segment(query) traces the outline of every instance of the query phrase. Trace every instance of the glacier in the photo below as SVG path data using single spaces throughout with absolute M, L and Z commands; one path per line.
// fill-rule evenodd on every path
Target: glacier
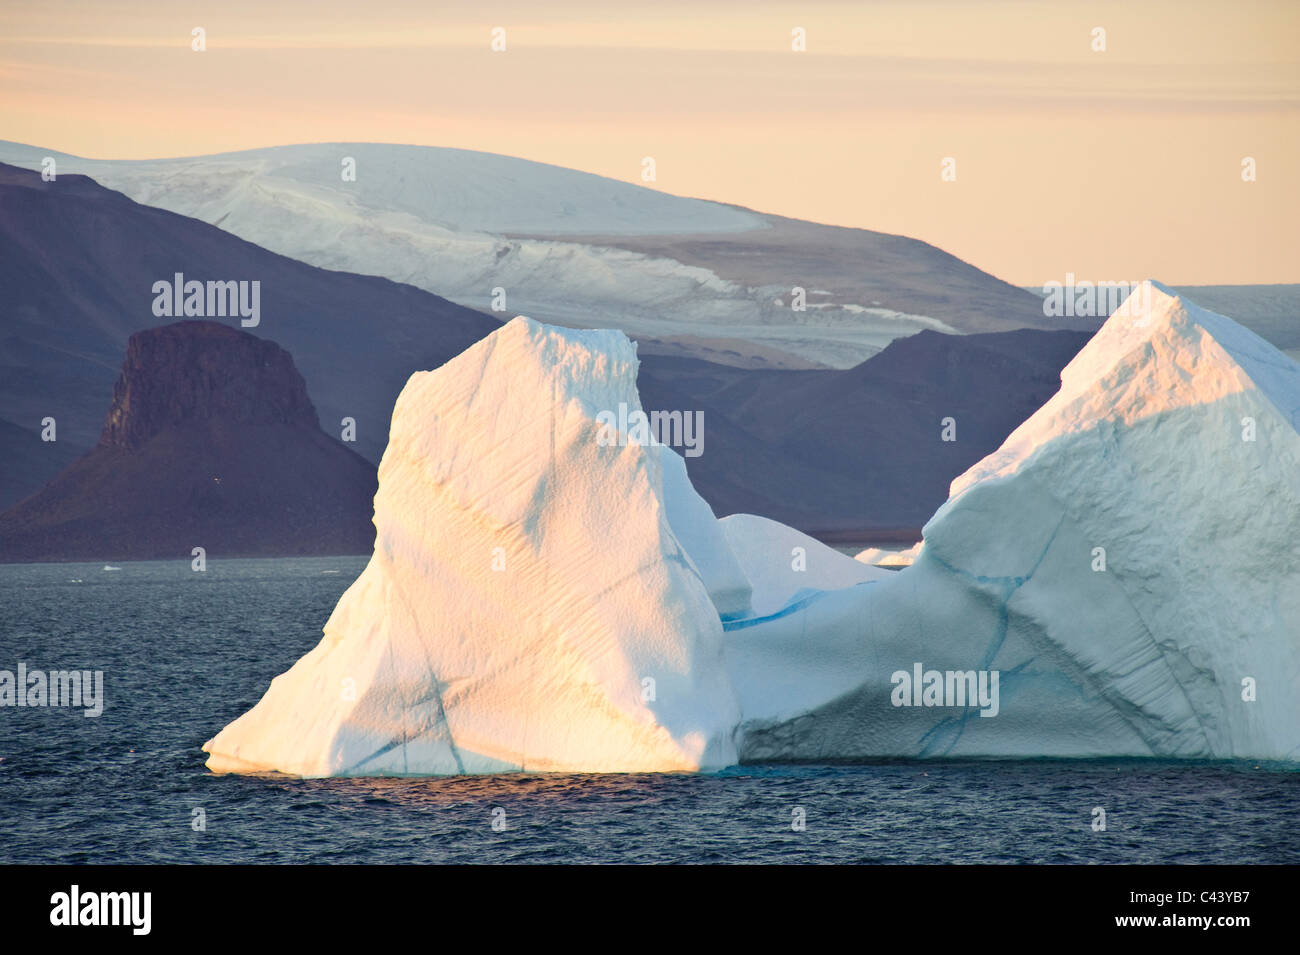
M 1063 371 L 1060 391 L 992 453 L 954 481 L 949 499 L 926 525 L 910 565 L 892 571 L 844 554 L 755 514 L 717 518 L 692 489 L 681 456 L 657 443 L 610 446 L 596 441 L 600 411 L 637 402 L 635 346 L 618 331 L 569 331 L 518 318 L 436 371 L 413 375 L 398 401 L 375 504 L 376 553 L 328 620 L 322 643 L 275 681 L 260 702 L 205 745 L 213 771 L 278 771 L 307 775 L 430 774 L 511 771 L 707 771 L 740 761 L 955 757 L 1134 756 L 1300 760 L 1300 367 L 1256 335 L 1151 281 L 1140 288 L 1144 309 L 1121 308 Z M 997 690 L 992 707 L 973 697 L 975 685 Z
M 556 324 L 620 328 L 641 338 L 721 339 L 733 349 L 751 341 L 804 362 L 849 368 L 877 353 L 894 339 L 927 328 L 954 334 L 958 331 L 938 318 L 853 302 L 818 302 L 803 312 L 779 302 L 799 276 L 753 288 L 689 261 L 625 250 L 589 236 L 721 236 L 773 228 L 764 215 L 721 203 L 684 197 L 549 164 L 461 149 L 368 143 L 301 144 L 206 156 L 142 160 L 90 159 L 0 140 L 0 161 L 38 170 L 48 156 L 56 159 L 59 173 L 82 173 L 136 201 L 204 221 L 267 249 L 322 268 L 374 275 L 421 288 L 467 307 L 487 311 L 499 290 L 509 293 L 510 315 L 519 312 Z M 340 161 L 345 157 L 356 161 L 355 181 L 342 179 Z

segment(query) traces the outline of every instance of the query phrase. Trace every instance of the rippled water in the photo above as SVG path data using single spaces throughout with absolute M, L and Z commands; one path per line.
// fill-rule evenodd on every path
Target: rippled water
M 259 698 L 270 681 L 319 640 L 321 626 L 342 592 L 365 565 L 363 557 L 211 562 L 206 573 L 193 573 L 188 561 L 121 564 L 112 572 L 101 564 L 0 566 L 0 668 L 104 670 L 107 704 L 99 719 L 69 709 L 0 708 L 0 862 L 1222 862 L 1300 863 L 1300 772 L 1249 763 L 1179 763 L 1144 761 L 961 761 L 830 766 L 748 766 L 710 775 L 520 775 L 439 779 L 314 780 L 210 775 L 200 745 Z M 1095 805 L 1107 810 L 1107 831 L 1090 829 Z M 194 809 L 203 809 L 206 831 L 193 830 Z M 807 826 L 795 831 L 796 810 L 801 810 Z

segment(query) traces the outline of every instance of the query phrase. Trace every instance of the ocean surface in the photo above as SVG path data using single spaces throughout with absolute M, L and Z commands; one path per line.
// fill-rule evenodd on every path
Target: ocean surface
M 365 565 L 357 558 L 210 561 L 205 572 L 192 572 L 189 560 L 119 564 L 0 565 L 0 670 L 102 670 L 105 708 L 95 719 L 74 708 L 0 707 L 0 863 L 483 863 L 584 862 L 779 863 L 1300 863 L 1300 771 L 1247 762 L 1085 761 L 938 761 L 834 765 L 755 765 L 704 775 L 513 775 L 494 777 L 327 780 L 212 775 L 205 768 L 202 743 L 258 700 L 271 680 L 314 645 L 337 599 Z M 1094 806 L 1106 810 L 1106 831 L 1092 831 Z

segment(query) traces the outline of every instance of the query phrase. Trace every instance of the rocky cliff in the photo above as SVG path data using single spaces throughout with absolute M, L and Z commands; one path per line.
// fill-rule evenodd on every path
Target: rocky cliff
M 132 335 L 98 446 L 58 475 L 46 488 L 0 515 L 0 561 L 190 558 L 193 547 L 204 547 L 208 557 L 364 553 L 372 546 L 371 504 L 376 482 L 374 466 L 322 431 L 302 378 L 288 353 L 275 344 L 229 326 L 207 321 L 184 321 Z

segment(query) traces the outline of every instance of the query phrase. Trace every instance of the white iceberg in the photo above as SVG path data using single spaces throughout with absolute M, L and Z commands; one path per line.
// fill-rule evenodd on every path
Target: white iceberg
M 1146 283 L 1135 294 L 1146 308 L 1121 309 L 1062 372 L 1062 390 L 990 455 L 953 482 L 951 498 L 928 523 L 916 562 L 865 593 L 859 649 L 841 661 L 861 677 L 856 690 L 789 720 L 751 721 L 743 730 L 741 757 L 798 759 L 891 756 L 1159 756 L 1296 760 L 1300 753 L 1300 367 L 1247 329 L 1178 298 L 1161 285 Z M 895 705 L 893 676 L 920 666 L 936 674 L 999 671 L 1000 705 L 996 719 L 975 718 L 977 707 Z
M 899 568 L 912 565 L 918 556 L 923 546 L 923 541 L 919 541 L 906 548 L 874 547 L 865 549 L 857 553 L 854 559 L 872 566 L 881 567 Z
M 683 461 L 667 447 L 601 440 L 597 415 L 623 403 L 637 409 L 635 348 L 620 332 L 559 330 L 518 318 L 437 371 L 413 375 L 398 401 L 376 501 L 376 554 L 330 617 L 322 643 L 274 682 L 262 701 L 205 745 L 213 770 L 277 770 L 305 775 L 427 774 L 516 770 L 599 771 L 698 770 L 744 760 L 956 756 L 1157 756 L 1300 759 L 1300 368 L 1257 336 L 1150 283 L 1138 290 L 1149 310 L 1121 309 L 1062 373 L 1062 390 L 989 456 L 953 482 L 951 498 L 928 523 L 913 564 L 894 572 L 845 556 L 781 524 L 747 514 L 718 520 L 690 486 Z
M 888 577 L 889 573 L 862 564 L 798 530 L 769 519 L 749 514 L 737 514 L 718 521 L 751 586 L 751 600 L 755 617 L 770 615 L 810 592 L 841 589 Z
M 708 506 L 690 487 L 680 458 L 665 446 L 603 442 L 596 415 L 624 403 L 637 410 L 635 346 L 620 332 L 554 329 L 519 317 L 434 372 L 413 374 L 397 401 L 375 501 L 376 547 L 369 565 L 339 601 L 319 645 L 273 683 L 261 702 L 206 744 L 213 770 L 275 770 L 308 776 L 473 773 L 505 771 L 669 771 L 721 767 L 736 761 L 732 733 L 740 716 L 724 668 L 721 615 L 746 612 L 749 589 Z

